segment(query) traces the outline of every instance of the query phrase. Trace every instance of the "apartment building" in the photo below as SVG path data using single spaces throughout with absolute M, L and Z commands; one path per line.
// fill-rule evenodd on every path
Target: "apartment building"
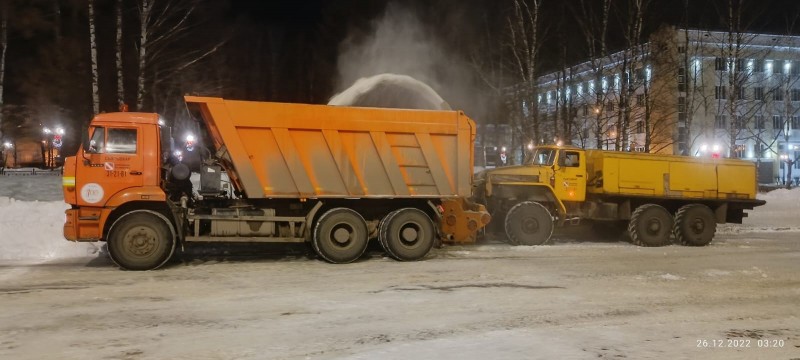
M 800 176 L 800 117 L 800 37 L 750 33 L 734 33 L 665 27 L 651 35 L 647 43 L 540 77 L 537 86 L 538 112 L 547 125 L 545 138 L 563 136 L 574 145 L 590 148 L 747 159 L 758 163 L 760 183 L 785 182 L 790 173 L 792 178 Z M 531 107 L 523 102 L 522 108 Z

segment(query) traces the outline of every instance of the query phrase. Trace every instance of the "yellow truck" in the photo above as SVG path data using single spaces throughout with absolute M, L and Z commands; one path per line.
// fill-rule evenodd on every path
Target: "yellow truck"
M 523 165 L 491 169 L 476 174 L 474 184 L 474 200 L 486 206 L 493 218 L 486 231 L 504 233 L 509 243 L 523 245 L 538 245 L 546 243 L 551 237 L 554 227 L 590 221 L 595 229 L 607 233 L 627 234 L 632 243 L 642 246 L 663 246 L 675 242 L 690 246 L 705 246 L 711 242 L 715 234 L 717 223 L 741 223 L 747 211 L 766 202 L 756 199 L 757 187 L 755 163 L 742 160 L 699 158 L 681 156 L 590 150 L 567 146 L 541 146 L 532 151 Z
M 490 221 L 487 213 L 481 205 L 470 203 L 475 125 L 463 112 L 365 108 L 241 101 L 207 97 L 185 97 L 186 104 L 200 131 L 182 149 L 185 154 L 175 155 L 170 130 L 156 113 L 101 113 L 93 119 L 78 154 L 65 160 L 63 182 L 65 202 L 72 206 L 66 211 L 65 238 L 71 241 L 106 241 L 111 259 L 122 268 L 134 270 L 156 269 L 168 261 L 177 245 L 195 242 L 308 242 L 320 257 L 332 263 L 351 263 L 363 254 L 370 239 L 376 238 L 391 257 L 403 261 L 423 259 L 437 239 L 450 242 L 474 242 L 477 231 Z

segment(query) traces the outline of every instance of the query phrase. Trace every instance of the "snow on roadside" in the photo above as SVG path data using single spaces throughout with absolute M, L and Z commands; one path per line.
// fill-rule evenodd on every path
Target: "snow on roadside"
M 757 197 L 767 202 L 765 205 L 757 207 L 752 210 L 746 211 L 747 217 L 743 220 L 743 224 L 725 224 L 718 226 L 717 233 L 739 233 L 762 232 L 782 232 L 787 231 L 800 232 L 800 188 L 794 188 L 790 190 L 784 189 L 773 190 L 767 193 L 760 193 Z
M 45 260 L 57 258 L 84 257 L 96 253 L 97 245 L 88 243 L 72 243 L 65 240 L 62 234 L 64 211 L 68 206 L 62 201 L 61 176 L 51 175 L 14 175 L 0 177 L 0 260 Z M 759 194 L 758 198 L 766 200 L 767 204 L 748 212 L 748 217 L 744 219 L 744 224 L 723 224 L 718 227 L 718 233 L 735 233 L 800 231 L 800 189 L 779 189 L 768 193 Z M 468 253 L 474 251 L 494 251 L 495 247 L 505 249 L 505 246 L 483 245 L 462 250 Z M 558 246 L 591 246 L 591 244 L 583 243 L 578 245 L 562 244 Z M 520 251 L 535 248 L 519 247 Z
M 90 244 L 72 243 L 65 240 L 62 234 L 64 219 L 64 210 L 69 207 L 62 201 L 21 201 L 6 197 L 0 197 L 0 260 L 47 260 L 57 258 L 86 257 L 96 251 L 94 246 Z
M 85 257 L 96 252 L 96 246 L 89 243 L 75 243 L 66 241 L 63 236 L 64 211 L 69 206 L 62 201 L 61 176 L 53 174 L 43 175 L 16 175 L 0 176 L 0 260 L 38 261 L 59 258 Z

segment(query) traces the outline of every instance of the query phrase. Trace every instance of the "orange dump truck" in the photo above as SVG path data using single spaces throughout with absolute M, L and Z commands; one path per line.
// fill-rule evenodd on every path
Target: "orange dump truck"
M 404 261 L 417 260 L 425 256 L 438 239 L 449 242 L 474 242 L 477 231 L 490 221 L 484 207 L 470 203 L 475 125 L 463 112 L 365 108 L 241 101 L 202 97 L 184 98 L 201 132 L 182 147 L 183 155 L 176 155 L 169 130 L 156 113 L 114 113 L 97 115 L 90 124 L 87 136 L 76 156 L 66 158 L 63 181 L 65 200 L 72 208 L 66 211 L 65 236 L 70 241 L 106 241 L 111 259 L 122 268 L 136 270 L 154 269 L 169 261 L 177 244 L 196 242 L 309 242 L 319 256 L 332 263 L 350 263 L 362 255 L 371 239 L 377 239 L 391 258 Z

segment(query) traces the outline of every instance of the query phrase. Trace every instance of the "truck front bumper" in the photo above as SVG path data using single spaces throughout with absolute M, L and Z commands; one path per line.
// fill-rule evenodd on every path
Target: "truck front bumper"
M 77 209 L 69 209 L 64 212 L 66 216 L 63 231 L 64 237 L 70 241 L 85 242 L 100 241 L 102 233 L 101 219 L 105 219 L 104 212 L 102 208 L 79 208 Z

